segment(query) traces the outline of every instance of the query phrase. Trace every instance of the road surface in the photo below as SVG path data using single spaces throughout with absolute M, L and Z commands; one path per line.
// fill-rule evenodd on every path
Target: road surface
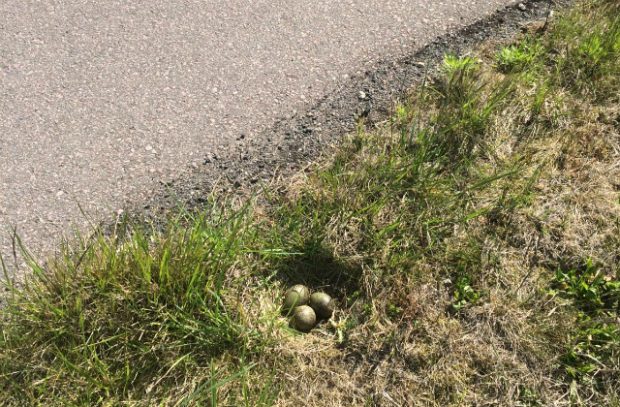
M 11 232 L 13 228 L 36 255 L 52 252 L 63 235 L 88 228 L 88 222 L 100 220 L 124 208 L 127 203 L 148 199 L 153 188 L 200 164 L 215 145 L 222 148 L 240 137 L 258 137 L 277 120 L 305 109 L 351 75 L 381 59 L 400 56 L 450 30 L 467 25 L 513 2 L 506 0 L 343 0 L 151 0 L 147 1 L 95 0 L 3 0 L 0 4 L 0 250 L 5 256 L 11 254 Z

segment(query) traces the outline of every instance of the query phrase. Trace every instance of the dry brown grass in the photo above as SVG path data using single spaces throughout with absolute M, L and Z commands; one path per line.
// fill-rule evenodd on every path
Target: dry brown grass
M 350 330 L 344 348 L 334 340 L 333 330 L 322 330 L 305 337 L 295 337 L 281 344 L 276 351 L 286 360 L 286 374 L 281 377 L 284 389 L 277 405 L 349 406 L 356 405 L 388 406 L 509 405 L 572 405 L 575 401 L 558 372 L 574 321 L 574 313 L 565 311 L 547 292 L 556 266 L 577 267 L 587 258 L 604 265 L 610 275 L 617 273 L 620 260 L 620 211 L 618 185 L 620 178 L 620 134 L 617 128 L 597 120 L 602 109 L 606 115 L 620 114 L 618 106 L 581 106 L 567 124 L 527 146 L 528 172 L 540 167 L 540 175 L 532 188 L 532 202 L 500 220 L 481 219 L 455 232 L 446 243 L 449 251 L 463 252 L 472 241 L 481 245 L 477 290 L 486 293 L 484 303 L 456 315 L 450 311 L 453 282 L 431 281 L 423 283 L 406 275 L 397 277 L 384 290 L 375 288 L 370 320 Z M 388 306 L 383 297 L 402 305 L 403 310 L 397 321 L 384 317 Z M 438 276 L 436 264 L 421 262 L 415 265 L 419 273 Z M 582 400 L 584 404 L 599 405 L 616 400 L 613 393 L 608 397 Z M 502 146 L 514 155 L 520 140 L 504 138 Z M 347 313 L 340 313 L 335 320 L 346 325 Z M 483 205 L 490 197 L 481 196 L 475 198 Z M 566 108 L 575 109 L 574 100 L 566 101 Z M 503 122 L 497 134 L 505 137 Z M 484 194 L 497 194 L 500 190 L 489 190 Z M 350 252 L 346 247 L 335 251 Z
M 471 166 L 479 171 L 494 171 L 518 162 L 520 173 L 472 195 L 470 212 L 494 204 L 511 205 L 510 195 L 517 202 L 511 211 L 501 207 L 464 225 L 456 225 L 435 256 L 424 256 L 411 265 L 415 272 L 401 271 L 385 285 L 364 281 L 368 319 L 348 329 L 344 345 L 335 340 L 334 329 L 324 328 L 309 336 L 292 338 L 277 349 L 285 357 L 287 374 L 282 376 L 283 391 L 276 405 L 351 406 L 408 406 L 617 405 L 619 364 L 609 366 L 612 375 L 598 387 L 565 379 L 561 361 L 575 329 L 575 312 L 549 290 L 557 268 L 578 268 L 589 258 L 613 279 L 617 276 L 620 259 L 620 109 L 616 97 L 605 103 L 593 102 L 559 88 L 551 92 L 536 119 L 531 124 L 529 108 L 536 86 L 526 81 L 520 84 L 510 104 L 496 115 L 488 131 L 488 154 L 482 154 Z M 445 269 L 458 267 L 459 257 L 473 257 L 475 270 L 469 270 L 483 299 L 457 313 L 452 309 L 454 282 Z M 345 256 L 355 253 L 361 239 L 356 222 L 347 223 L 347 232 L 334 230 L 326 233 L 335 253 Z M 398 144 L 399 131 L 383 124 L 371 144 Z M 390 224 L 403 210 L 396 205 L 377 212 L 376 224 Z M 376 149 L 355 153 L 353 161 L 376 164 Z M 336 317 L 336 323 L 345 326 L 353 313 L 361 312 L 355 303 Z M 300 189 L 324 190 L 323 180 L 304 179 Z M 490 71 L 485 74 L 486 80 L 498 83 L 503 77 Z M 354 199 L 351 191 L 344 189 L 329 192 Z M 390 305 L 399 304 L 398 317 L 390 317 Z M 288 190 L 297 199 L 303 195 L 296 186 Z M 505 194 L 509 197 L 498 202 L 499 195 Z

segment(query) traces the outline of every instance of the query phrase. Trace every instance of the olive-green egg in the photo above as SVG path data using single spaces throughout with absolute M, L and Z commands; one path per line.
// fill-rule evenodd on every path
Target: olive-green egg
M 295 308 L 291 322 L 291 325 L 296 329 L 302 332 L 309 332 L 316 324 L 316 315 L 314 311 L 311 307 L 306 305 L 302 305 Z
M 288 313 L 296 307 L 298 306 L 305 305 L 308 303 L 310 296 L 310 292 L 308 288 L 302 285 L 295 285 L 286 291 L 283 307 L 284 312 Z
M 304 302 L 305 305 L 308 301 L 310 296 L 310 289 L 304 285 L 300 284 L 298 284 L 293 286 L 287 291 L 291 291 L 299 293 L 300 297 Z
M 315 312 L 318 317 L 322 319 L 329 319 L 332 315 L 334 311 L 335 307 L 335 301 L 327 294 L 323 292 L 315 292 L 310 297 L 310 306 Z

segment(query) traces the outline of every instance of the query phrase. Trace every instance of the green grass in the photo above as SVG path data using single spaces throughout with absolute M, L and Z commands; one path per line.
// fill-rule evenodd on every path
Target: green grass
M 229 300 L 238 286 L 240 291 L 248 276 L 240 276 L 231 282 L 228 273 L 237 266 L 244 247 L 253 241 L 255 231 L 248 227 L 247 209 L 224 212 L 221 205 L 215 205 L 197 217 L 173 220 L 165 235 L 154 235 L 136 231 L 122 240 L 100 236 L 71 253 L 65 248 L 66 255 L 44 269 L 33 264 L 34 275 L 22 288 L 10 290 L 8 306 L 3 310 L 2 345 L 5 351 L 0 357 L 4 393 L 16 395 L 17 400 L 44 400 L 47 396 L 59 404 L 95 405 L 104 402 L 131 400 L 135 394 L 156 400 L 170 392 L 167 388 L 174 385 L 184 389 L 178 373 L 210 368 L 208 380 L 198 383 L 178 400 L 208 398 L 219 380 L 226 380 L 226 374 L 211 375 L 220 358 L 228 354 L 236 355 L 234 363 L 227 363 L 235 376 L 253 367 L 246 360 L 253 353 L 260 352 L 265 340 L 264 335 L 244 322 L 238 300 Z
M 618 359 L 620 355 L 620 325 L 618 321 L 618 314 L 620 310 L 620 280 L 607 276 L 605 272 L 588 260 L 580 269 L 573 269 L 566 271 L 558 270 L 556 274 L 555 289 L 553 293 L 567 299 L 571 305 L 578 311 L 576 318 L 576 327 L 567 352 L 563 359 L 566 372 L 575 379 L 598 385 L 595 374 L 600 373 L 604 376 L 609 371 L 618 370 Z
M 109 237 L 102 234 L 65 247 L 62 255 L 41 266 L 31 261 L 32 273 L 21 286 L 8 285 L 7 305 L 0 311 L 0 389 L 2 405 L 169 405 L 173 406 L 398 405 L 620 405 L 619 299 L 620 295 L 620 195 L 617 184 L 620 143 L 620 5 L 602 0 L 582 3 L 551 22 L 544 35 L 523 37 L 492 51 L 492 55 L 446 56 L 441 69 L 413 91 L 386 122 L 370 130 L 361 122 L 358 131 L 343 141 L 336 153 L 283 183 L 266 186 L 257 199 L 245 200 L 216 194 L 197 212 L 180 211 L 164 229 L 122 224 Z M 281 294 L 292 283 L 303 283 L 334 295 L 340 304 L 334 318 L 306 336 L 290 330 L 280 311 Z
M 542 52 L 545 50 L 537 39 L 528 39 L 516 44 L 507 46 L 500 49 L 497 54 L 497 61 L 498 69 L 505 73 L 522 72 L 531 68 L 533 64 L 540 60 Z

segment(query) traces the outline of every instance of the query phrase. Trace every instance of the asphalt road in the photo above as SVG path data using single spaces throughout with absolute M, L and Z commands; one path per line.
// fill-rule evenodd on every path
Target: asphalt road
M 226 146 L 242 134 L 249 138 L 262 134 L 278 119 L 302 111 L 357 71 L 372 66 L 374 61 L 408 53 L 443 33 L 471 23 L 514 1 L 504 0 L 454 0 L 436 1 L 414 0 L 155 0 L 143 1 L 99 0 L 4 0 L 0 2 L 0 251 L 6 255 L 11 252 L 10 229 L 15 228 L 24 242 L 37 256 L 52 251 L 65 234 L 87 228 L 89 223 L 111 215 L 130 203 L 147 199 L 155 184 L 174 179 L 188 169 L 201 163 L 214 146 Z

